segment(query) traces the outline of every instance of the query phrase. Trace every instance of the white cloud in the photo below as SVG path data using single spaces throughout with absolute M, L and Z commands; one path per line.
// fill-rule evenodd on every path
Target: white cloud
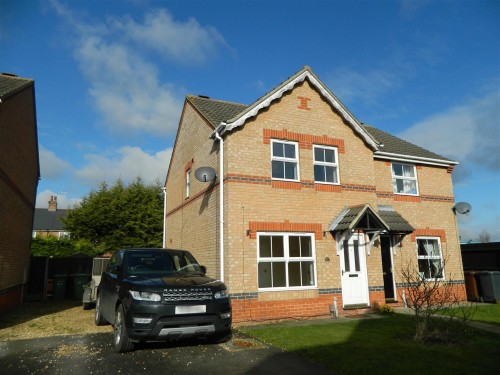
M 360 73 L 348 68 L 339 68 L 330 73 L 327 77 L 328 81 L 327 86 L 331 88 L 334 93 L 338 96 L 341 101 L 360 100 L 370 104 L 376 103 L 379 97 L 396 89 L 401 86 L 401 79 L 398 75 L 395 70 L 372 69 L 364 73 Z
M 51 190 L 47 189 L 37 194 L 36 203 L 37 201 L 36 208 L 48 208 L 48 203 L 51 196 L 57 196 L 57 205 L 58 209 L 65 209 L 70 208 L 76 205 L 81 202 L 81 198 L 70 198 L 65 191 L 64 193 L 59 192 L 55 192 Z
M 177 21 L 166 9 L 146 12 L 142 23 L 134 21 L 130 16 L 109 18 L 104 23 L 86 22 L 71 9 L 56 0 L 51 0 L 52 7 L 71 26 L 71 30 L 76 33 L 77 37 L 73 45 L 75 59 L 89 83 L 89 93 L 106 126 L 114 133 L 137 132 L 165 135 L 172 135 L 177 128 L 182 102 L 181 88 L 160 82 L 158 69 L 148 52 L 154 51 L 164 58 L 180 64 L 203 63 L 216 54 L 219 47 L 226 46 L 224 39 L 214 27 L 200 25 L 197 20 L 191 18 L 184 22 Z
M 444 156 L 449 157 L 466 165 L 497 172 L 500 171 L 500 155 L 498 151 L 500 135 L 500 99 L 499 92 L 495 91 L 480 98 L 472 100 L 462 105 L 451 108 L 442 113 L 436 114 L 414 125 L 398 135 L 400 137 Z
M 213 27 L 200 25 L 196 19 L 190 18 L 184 22 L 177 21 L 173 17 L 166 9 L 158 9 L 145 14 L 143 24 L 135 22 L 131 17 L 126 17 L 122 19 L 114 19 L 113 26 L 123 33 L 129 38 L 143 47 L 147 47 L 160 53 L 166 58 L 177 62 L 190 64 L 197 63 L 202 63 L 215 54 L 219 46 L 225 45 L 224 37 Z
M 132 131 L 148 132 L 165 135 L 172 134 L 177 128 L 179 115 L 181 111 L 181 101 L 177 96 L 174 87 L 159 83 L 157 68 L 126 46 L 116 43 L 109 43 L 99 36 L 91 35 L 82 38 L 75 52 L 81 68 L 90 83 L 89 92 L 109 128 L 117 132 Z
M 101 182 L 105 181 L 109 183 L 114 183 L 118 178 L 127 183 L 132 181 L 137 177 L 141 177 L 145 183 L 153 183 L 158 179 L 162 185 L 165 179 L 171 155 L 172 149 L 170 148 L 151 154 L 148 153 L 137 147 L 126 146 L 119 149 L 110 157 L 97 154 L 89 154 L 85 156 L 87 164 L 75 173 L 77 179 L 88 185 L 95 187 Z
M 55 179 L 62 178 L 72 168 L 70 164 L 56 156 L 54 152 L 51 151 L 40 145 L 39 148 L 39 157 L 41 173 L 41 179 Z

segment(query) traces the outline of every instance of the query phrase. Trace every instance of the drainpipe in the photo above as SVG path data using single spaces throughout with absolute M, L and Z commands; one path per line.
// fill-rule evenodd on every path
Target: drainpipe
M 166 216 L 167 198 L 166 187 L 163 187 L 164 200 L 163 215 L 163 241 L 162 239 L 163 248 L 166 248 Z
M 224 192 L 223 181 L 224 170 L 223 167 L 223 147 L 224 143 L 216 128 L 214 132 L 215 137 L 219 142 L 220 147 L 219 148 L 220 152 L 219 153 L 220 158 L 219 159 L 219 193 L 220 195 L 219 200 L 220 202 L 219 207 L 220 229 L 220 280 L 224 282 L 224 230 L 223 223 L 224 225 L 223 212 L 224 214 L 223 205 Z

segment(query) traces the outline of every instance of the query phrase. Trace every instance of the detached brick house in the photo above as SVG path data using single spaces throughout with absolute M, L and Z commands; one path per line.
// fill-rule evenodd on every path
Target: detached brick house
M 165 234 L 165 247 L 188 249 L 208 268 L 208 273 L 225 281 L 229 288 L 233 304 L 233 320 L 237 322 L 327 316 L 335 310 L 342 315 L 388 303 L 401 303 L 402 280 L 400 270 L 408 264 L 418 267 L 422 276 L 429 278 L 438 277 L 455 284 L 457 293 L 465 300 L 465 291 L 458 232 L 453 210 L 454 201 L 451 174 L 457 163 L 360 122 L 350 112 L 307 66 L 249 106 L 196 96 L 186 97 L 165 184 L 167 196 Z M 216 178 L 208 182 L 202 182 L 193 177 L 199 167 L 212 167 L 216 172 Z
M 0 313 L 13 308 L 22 302 L 28 276 L 30 261 L 30 247 L 37 186 L 40 175 L 38 155 L 37 127 L 36 118 L 34 81 L 7 74 L 0 74 Z

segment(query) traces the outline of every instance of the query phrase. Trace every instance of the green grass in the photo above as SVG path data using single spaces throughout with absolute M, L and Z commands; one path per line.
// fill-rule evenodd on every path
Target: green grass
M 500 304 L 491 304 L 489 305 L 482 305 L 478 306 L 472 317 L 472 320 L 479 321 L 495 325 L 500 327 Z
M 378 319 L 364 319 L 335 323 L 300 325 L 270 325 L 239 328 L 242 332 L 272 345 L 300 355 L 339 374 L 365 374 L 369 373 L 398 374 L 454 374 L 497 373 L 500 355 L 500 336 L 489 332 L 473 330 L 465 337 L 462 343 L 450 345 L 425 345 L 414 342 L 414 326 L 412 317 L 395 314 Z

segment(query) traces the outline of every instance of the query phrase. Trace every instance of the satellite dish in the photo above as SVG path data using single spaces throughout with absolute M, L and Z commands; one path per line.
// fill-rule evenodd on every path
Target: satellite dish
M 453 208 L 454 211 L 459 213 L 462 214 L 467 214 L 471 211 L 471 207 L 472 208 L 470 204 L 465 202 L 458 202 Z
M 216 174 L 214 169 L 210 167 L 201 167 L 195 170 L 195 175 L 196 179 L 202 182 L 208 182 L 214 179 Z

